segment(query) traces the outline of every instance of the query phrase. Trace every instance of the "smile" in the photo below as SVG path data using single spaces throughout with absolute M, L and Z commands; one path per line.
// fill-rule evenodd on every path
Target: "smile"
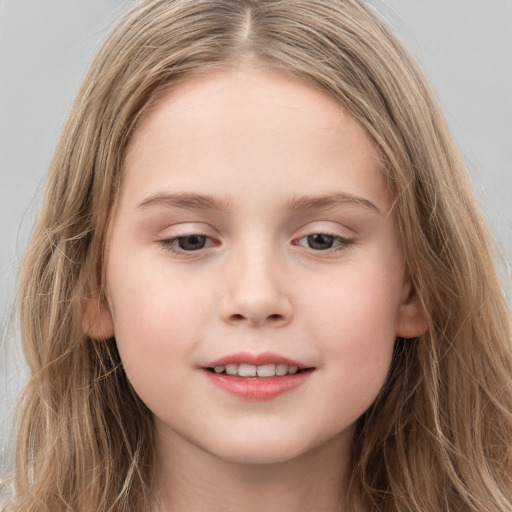
M 224 391 L 239 398 L 254 401 L 270 400 L 295 389 L 304 384 L 313 372 L 315 368 L 272 353 L 252 354 L 243 352 L 231 355 L 202 366 L 204 373 L 212 384 Z
M 233 375 L 237 375 L 241 377 L 260 377 L 264 378 L 275 377 L 279 377 L 296 374 L 301 371 L 297 366 L 289 366 L 285 364 L 275 364 L 255 365 L 245 363 L 237 364 L 218 365 L 212 368 L 207 369 L 217 374 Z

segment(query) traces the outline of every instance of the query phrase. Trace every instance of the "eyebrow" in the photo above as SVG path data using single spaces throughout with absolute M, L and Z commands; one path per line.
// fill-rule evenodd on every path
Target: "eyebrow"
M 180 193 L 176 194 L 168 193 L 157 193 L 145 199 L 136 206 L 143 209 L 155 206 L 173 207 L 177 208 L 195 210 L 214 210 L 224 212 L 229 210 L 231 206 L 231 201 L 214 196 L 192 193 Z M 307 211 L 333 208 L 340 205 L 352 205 L 362 207 L 380 214 L 382 213 L 375 204 L 365 198 L 340 192 L 324 195 L 309 195 L 291 198 L 287 203 L 287 209 L 291 211 Z
M 226 211 L 230 209 L 230 201 L 221 199 L 213 196 L 191 193 L 167 194 L 169 193 L 158 193 L 145 199 L 138 204 L 136 208 L 146 208 L 154 206 L 161 206 L 174 207 L 183 209 L 200 210 L 209 210 Z
M 292 198 L 287 205 L 288 209 L 295 211 L 307 211 L 332 208 L 341 205 L 352 205 L 361 207 L 375 212 L 376 213 L 381 214 L 380 209 L 373 203 L 365 198 L 341 192 L 337 192 L 326 195 L 307 195 L 305 196 Z

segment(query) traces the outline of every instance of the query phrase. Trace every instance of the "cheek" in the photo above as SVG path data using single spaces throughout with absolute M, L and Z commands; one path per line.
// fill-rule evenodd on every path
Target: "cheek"
M 380 266 L 361 265 L 359 269 L 351 267 L 326 281 L 311 282 L 309 286 L 309 292 L 305 298 L 307 303 L 302 306 L 311 312 L 310 317 L 313 321 L 317 318 L 316 328 L 319 333 L 335 333 L 343 339 L 349 339 L 355 336 L 362 337 L 363 333 L 372 334 L 372 338 L 386 339 L 395 337 L 401 291 L 401 273 L 399 269 L 386 269 Z M 366 338 L 359 341 L 365 342 Z
M 111 273 L 109 292 L 116 342 L 126 371 L 131 381 L 139 381 L 139 375 L 147 377 L 149 371 L 161 369 L 172 372 L 179 371 L 180 367 L 176 362 L 189 354 L 200 341 L 204 331 L 202 316 L 199 312 L 207 308 L 206 297 L 189 286 L 149 271 L 129 274 L 121 270 Z
M 401 273 L 399 268 L 390 270 L 378 265 L 372 265 L 360 268 L 356 273 L 352 265 L 351 272 L 342 273 L 333 281 L 337 285 L 317 286 L 313 288 L 302 308 L 310 313 L 306 316 L 310 321 L 304 326 L 311 338 L 315 339 L 323 360 L 335 362 L 330 378 L 336 382 L 337 389 L 343 388 L 352 390 L 357 397 L 364 397 L 371 402 L 384 382 L 390 366 L 396 335 L 396 326 L 400 293 Z

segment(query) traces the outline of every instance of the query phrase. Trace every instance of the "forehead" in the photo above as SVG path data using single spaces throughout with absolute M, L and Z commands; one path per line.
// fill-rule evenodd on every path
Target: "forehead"
M 123 186 L 142 192 L 150 182 L 155 189 L 186 189 L 191 187 L 202 193 L 229 193 L 229 187 L 263 187 L 300 194 L 303 190 L 293 190 L 307 185 L 311 194 L 324 193 L 344 174 L 351 174 L 345 185 L 347 193 L 356 193 L 361 186 L 382 204 L 387 201 L 387 191 L 374 148 L 357 122 L 329 95 L 277 71 L 244 67 L 191 78 L 163 94 L 143 118 L 136 131 L 126 153 Z

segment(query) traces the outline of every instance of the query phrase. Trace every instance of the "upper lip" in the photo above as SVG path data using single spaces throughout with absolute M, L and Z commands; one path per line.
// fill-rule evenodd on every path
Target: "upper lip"
M 295 366 L 301 369 L 309 368 L 312 367 L 302 363 L 272 352 L 264 352 L 256 354 L 248 352 L 238 352 L 220 358 L 210 362 L 202 366 L 204 368 L 213 368 L 217 366 L 224 366 L 230 364 L 248 364 L 256 366 L 271 364 L 284 364 L 290 366 Z

